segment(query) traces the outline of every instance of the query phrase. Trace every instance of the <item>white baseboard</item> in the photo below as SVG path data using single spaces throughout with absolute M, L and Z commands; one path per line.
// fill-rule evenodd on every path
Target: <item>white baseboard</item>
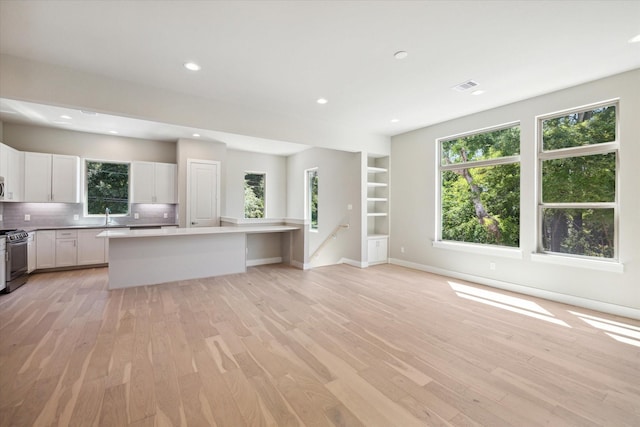
M 272 264 L 282 263 L 282 257 L 273 257 L 271 258 L 255 259 L 246 261 L 246 265 L 247 267 L 263 265 Z
M 496 288 L 533 296 L 545 299 L 616 315 L 640 320 L 640 310 L 632 308 L 570 295 L 564 294 L 496 280 L 448 270 L 394 258 L 390 258 L 388 263 L 413 269 L 464 280 Z
M 307 270 L 311 268 L 311 265 L 308 263 L 303 263 L 299 261 L 293 260 L 289 263 L 294 267 L 303 270 Z
M 341 258 L 338 263 L 339 264 L 345 264 L 359 268 L 365 268 L 369 265 L 368 264 L 367 262 L 362 262 L 346 258 Z

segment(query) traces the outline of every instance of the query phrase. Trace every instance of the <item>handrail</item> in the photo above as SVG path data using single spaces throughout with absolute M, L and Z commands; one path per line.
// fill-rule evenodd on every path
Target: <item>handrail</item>
M 327 245 L 330 239 L 334 239 L 336 238 L 339 231 L 344 228 L 344 229 L 348 229 L 350 228 L 350 224 L 346 223 L 348 224 L 339 224 L 327 237 L 314 252 L 311 256 L 310 259 L 316 258 L 321 250 Z

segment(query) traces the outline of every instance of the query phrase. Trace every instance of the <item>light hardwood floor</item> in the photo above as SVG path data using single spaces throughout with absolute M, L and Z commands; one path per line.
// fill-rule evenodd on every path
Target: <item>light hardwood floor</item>
M 0 426 L 265 426 L 428 426 L 435 425 L 483 426 L 640 426 L 640 322 L 510 293 L 390 265 L 382 265 L 362 270 L 346 266 L 334 266 L 302 271 L 282 266 L 253 267 L 246 274 L 108 292 L 106 268 L 37 274 L 14 293 L 0 296 Z

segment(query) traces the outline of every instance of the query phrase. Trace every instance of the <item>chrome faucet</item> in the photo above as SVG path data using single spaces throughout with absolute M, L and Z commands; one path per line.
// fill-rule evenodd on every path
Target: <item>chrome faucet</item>
M 107 207 L 105 210 L 105 225 L 108 226 L 109 226 L 110 220 L 110 214 L 111 212 L 109 208 Z

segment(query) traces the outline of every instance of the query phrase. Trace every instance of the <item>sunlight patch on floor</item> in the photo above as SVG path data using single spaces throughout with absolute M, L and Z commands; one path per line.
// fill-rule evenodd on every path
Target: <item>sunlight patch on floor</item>
M 573 311 L 568 312 L 577 316 L 584 322 L 591 326 L 601 330 L 605 332 L 605 334 L 620 342 L 640 347 L 640 327 L 638 327 L 620 322 L 610 320 Z
M 449 284 L 459 297 L 482 303 L 509 311 L 570 328 L 572 327 L 561 320 L 556 318 L 550 313 L 538 304 L 523 298 L 510 296 L 496 292 L 478 288 L 449 281 Z

